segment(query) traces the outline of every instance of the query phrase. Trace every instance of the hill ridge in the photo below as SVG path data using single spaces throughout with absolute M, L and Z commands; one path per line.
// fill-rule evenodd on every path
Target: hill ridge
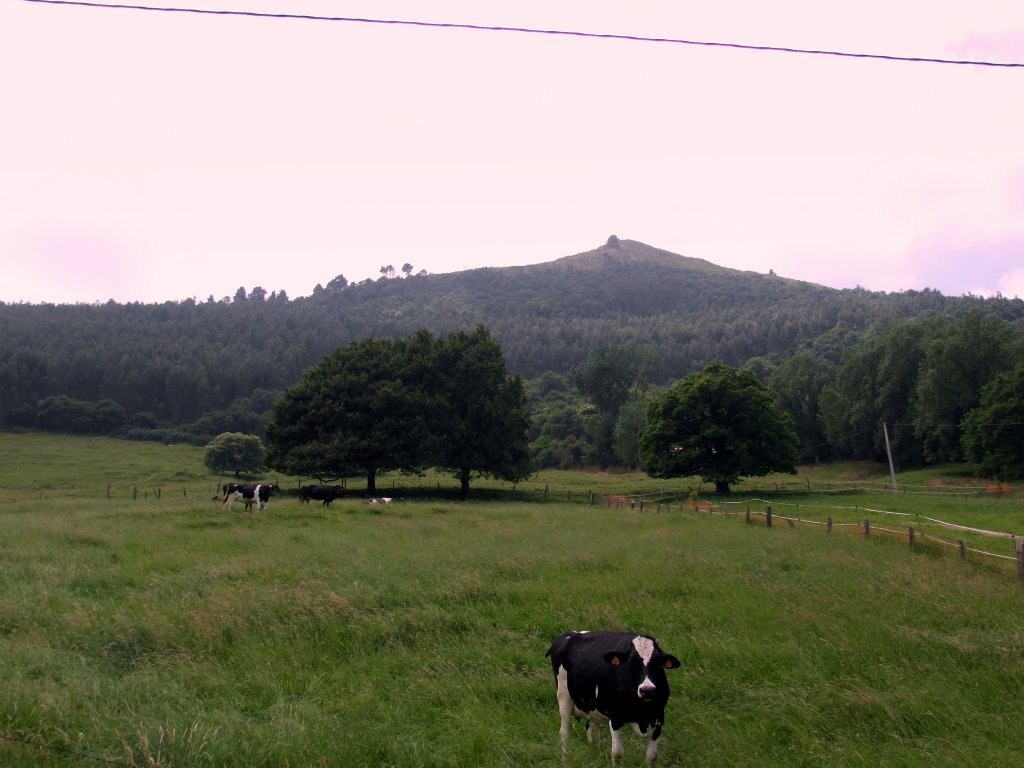
M 231 302 L 167 302 L 160 304 L 41 305 L 0 303 L 0 429 L 34 425 L 41 402 L 58 396 L 94 403 L 108 399 L 139 416 L 139 424 L 181 424 L 236 406 L 250 409 L 297 382 L 306 370 L 335 348 L 365 337 L 407 337 L 423 327 L 436 334 L 484 324 L 501 344 L 511 370 L 529 379 L 551 372 L 564 375 L 596 349 L 610 344 L 651 350 L 658 359 L 648 373 L 651 383 L 666 383 L 699 369 L 713 359 L 739 368 L 758 358 L 778 361 L 838 330 L 826 343 L 834 357 L 861 332 L 927 313 L 952 315 L 976 310 L 1024 325 L 1024 300 L 947 297 L 936 291 L 887 294 L 858 289 L 835 289 L 769 274 L 730 269 L 630 240 L 620 240 L 549 262 L 369 281 L 341 288 L 339 284 L 293 300 L 258 295 Z

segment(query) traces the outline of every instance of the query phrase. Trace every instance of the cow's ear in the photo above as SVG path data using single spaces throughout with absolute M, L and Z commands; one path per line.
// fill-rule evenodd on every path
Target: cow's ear
M 628 659 L 628 654 L 613 651 L 605 654 L 604 660 L 614 666 L 618 666 Z
M 680 661 L 675 657 L 670 654 L 664 654 L 662 657 L 662 667 L 665 669 L 672 669 L 681 666 Z

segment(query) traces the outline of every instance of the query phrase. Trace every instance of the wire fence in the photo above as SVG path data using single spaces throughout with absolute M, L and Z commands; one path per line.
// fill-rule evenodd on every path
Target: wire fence
M 977 556 L 997 565 L 1014 565 L 1018 578 L 1024 582 L 1024 535 L 1005 531 L 998 531 L 946 521 L 920 513 L 893 511 L 860 506 L 832 506 L 773 501 L 757 498 L 738 501 L 695 498 L 680 499 L 663 493 L 594 495 L 591 503 L 601 506 L 663 512 L 675 511 L 743 518 L 747 524 L 758 522 L 768 529 L 783 521 L 789 528 L 806 527 L 823 529 L 828 534 L 835 532 L 852 532 L 867 538 L 880 534 L 904 539 L 912 549 L 930 542 L 944 550 L 955 550 L 959 557 Z M 999 553 L 990 543 L 994 540 L 1008 541 L 1011 545 Z M 938 530 L 960 534 L 959 538 L 940 534 Z M 898 519 L 906 525 L 894 525 Z

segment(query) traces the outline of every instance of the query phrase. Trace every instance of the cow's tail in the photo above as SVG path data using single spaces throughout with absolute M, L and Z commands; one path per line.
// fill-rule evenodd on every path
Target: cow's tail
M 566 666 L 566 658 L 568 654 L 568 645 L 573 638 L 582 633 L 575 631 L 568 631 L 556 638 L 546 652 L 544 657 L 550 657 L 552 661 L 552 669 L 557 678 L 559 666 Z

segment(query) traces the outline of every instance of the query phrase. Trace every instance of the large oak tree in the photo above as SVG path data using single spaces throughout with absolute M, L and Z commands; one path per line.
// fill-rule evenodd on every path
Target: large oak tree
M 308 371 L 301 381 L 278 400 L 267 428 L 269 464 L 283 472 L 322 478 L 365 473 L 368 493 L 375 495 L 377 473 L 389 471 L 417 472 L 434 465 L 459 477 L 463 496 L 468 493 L 470 477 L 485 475 L 516 482 L 532 472 L 528 448 L 529 419 L 522 379 L 508 373 L 501 347 L 482 326 L 471 332 L 453 331 L 446 338 L 436 338 L 424 328 L 409 338 L 391 340 L 365 339 L 335 350 Z
M 714 361 L 702 370 L 677 382 L 649 405 L 646 428 L 641 436 L 640 457 L 646 472 L 653 477 L 665 478 L 698 475 L 706 482 L 714 482 L 718 493 L 728 493 L 731 485 L 743 476 L 760 476 L 773 472 L 794 472 L 798 458 L 797 441 L 792 418 L 777 407 L 774 394 L 763 385 L 751 371 L 738 370 Z
M 259 437 L 255 435 L 232 432 L 226 432 L 217 436 L 206 446 L 204 454 L 204 465 L 213 472 L 233 472 L 238 479 L 242 472 L 251 473 L 263 472 L 264 466 L 264 446 Z
M 467 497 L 471 476 L 486 476 L 513 482 L 525 479 L 533 470 L 528 443 L 530 424 L 524 383 L 521 376 L 509 374 L 500 345 L 482 325 L 471 331 L 454 330 L 438 344 L 434 368 L 436 387 L 441 403 L 435 413 L 438 431 L 443 437 L 439 444 L 435 465 L 459 478 L 463 498 Z
M 369 338 L 338 348 L 314 366 L 275 403 L 267 429 L 269 465 L 290 474 L 334 479 L 359 473 L 366 474 L 368 494 L 375 495 L 377 473 L 395 470 L 414 472 L 431 465 L 438 436 L 433 428 L 434 394 L 428 390 L 434 345 L 432 334 L 424 330 L 409 338 L 393 340 Z

